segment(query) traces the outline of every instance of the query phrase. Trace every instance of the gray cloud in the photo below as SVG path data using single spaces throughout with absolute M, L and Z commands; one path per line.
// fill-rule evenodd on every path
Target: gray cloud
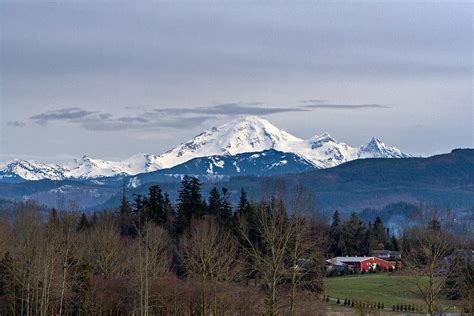
M 7 124 L 9 126 L 18 127 L 22 127 L 26 125 L 25 122 L 16 120 L 14 121 L 8 121 Z
M 34 123 L 42 125 L 48 124 L 51 121 L 78 121 L 94 114 L 98 113 L 98 111 L 89 111 L 76 107 L 71 107 L 69 108 L 64 108 L 43 113 L 31 116 L 30 118 Z
M 196 116 L 190 117 L 168 116 L 146 113 L 140 114 L 137 116 L 115 118 L 107 113 L 107 119 L 99 119 L 99 117 L 89 117 L 79 122 L 81 127 L 88 130 L 97 131 L 108 131 L 131 130 L 159 130 L 163 128 L 173 128 L 175 129 L 192 126 L 198 126 L 210 119 L 215 118 L 215 116 Z
M 143 117 L 122 117 L 118 118 L 118 121 L 126 123 L 148 123 L 149 121 L 149 120 Z
M 378 104 L 312 104 L 308 105 L 304 105 L 303 108 L 320 109 L 356 109 L 377 108 L 390 108 L 389 106 Z
M 317 99 L 308 99 L 306 100 L 301 100 L 300 102 L 305 104 L 309 103 L 313 104 L 314 103 L 321 103 L 325 102 L 325 100 Z
M 190 107 L 172 108 L 154 109 L 153 112 L 158 113 L 162 113 L 174 115 L 191 114 L 207 114 L 227 116 L 240 115 L 267 115 L 279 113 L 309 111 L 298 106 L 288 107 L 279 107 L 263 106 L 264 104 L 260 102 L 250 102 L 248 103 L 226 103 L 204 107 Z

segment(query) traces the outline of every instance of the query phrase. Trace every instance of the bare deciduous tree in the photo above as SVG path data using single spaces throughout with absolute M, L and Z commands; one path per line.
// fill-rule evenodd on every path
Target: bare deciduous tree
M 295 222 L 288 220 L 282 201 L 273 199 L 270 204 L 265 203 L 261 203 L 256 209 L 254 228 L 258 235 L 258 240 L 253 240 L 249 233 L 249 225 L 244 218 L 239 218 L 242 237 L 248 243 L 246 248 L 248 255 L 252 257 L 257 273 L 262 279 L 267 290 L 266 305 L 266 313 L 270 315 L 276 315 L 282 307 L 279 303 L 279 292 L 282 282 L 288 275 L 288 267 L 287 265 L 290 254 L 290 249 L 291 241 L 295 233 Z
M 293 191 L 291 202 L 292 206 L 292 212 L 289 220 L 294 231 L 291 237 L 289 258 L 290 280 L 290 314 L 294 314 L 296 306 L 298 290 L 307 289 L 311 291 L 317 292 L 322 286 L 321 282 L 322 278 L 322 250 L 324 246 L 323 229 L 323 225 L 318 217 L 316 213 L 314 196 L 301 186 L 297 186 Z
M 101 223 L 92 230 L 88 237 L 88 241 L 83 253 L 87 261 L 91 263 L 94 273 L 107 277 L 115 275 L 124 275 L 127 271 L 129 264 L 127 260 L 128 242 L 122 239 L 118 227 L 112 223 Z
M 428 313 L 433 315 L 436 311 L 436 305 L 441 295 L 444 284 L 450 273 L 450 269 L 444 265 L 443 260 L 453 249 L 454 245 L 454 240 L 449 231 L 453 222 L 450 212 L 446 210 L 423 210 L 420 215 L 419 221 L 404 232 L 403 257 L 403 264 L 406 270 L 410 272 L 418 290 L 418 294 L 422 297 L 426 304 Z
M 138 232 L 134 247 L 135 252 L 138 256 L 135 261 L 135 268 L 137 277 L 139 281 L 140 315 L 146 316 L 152 314 L 153 310 L 151 304 L 153 300 L 150 293 L 151 284 L 156 278 L 165 276 L 169 271 L 171 263 L 171 258 L 169 254 L 169 247 L 170 239 L 167 232 L 161 227 L 153 223 L 146 223 Z
M 201 220 L 195 219 L 192 222 L 189 233 L 182 238 L 181 243 L 181 248 L 183 260 L 186 270 L 191 278 L 201 282 L 203 292 L 202 297 L 201 312 L 205 314 L 207 309 L 211 309 L 213 314 L 217 314 L 217 310 L 218 298 L 215 290 L 218 282 L 222 282 L 226 283 L 232 280 L 235 275 L 238 271 L 237 254 L 237 243 L 232 235 L 231 231 L 224 229 L 213 217 L 205 217 Z M 210 285 L 214 290 L 212 294 L 212 306 L 209 307 L 205 299 L 205 293 L 208 289 Z

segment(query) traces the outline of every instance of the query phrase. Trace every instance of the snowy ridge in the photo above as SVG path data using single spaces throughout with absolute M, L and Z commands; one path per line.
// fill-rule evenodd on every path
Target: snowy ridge
M 65 170 L 61 166 L 53 164 L 45 164 L 32 160 L 21 160 L 17 159 L 7 164 L 4 168 L 0 170 L 0 179 L 5 179 L 19 177 L 26 180 L 39 180 L 43 179 L 60 180 L 64 179 L 64 174 Z
M 365 145 L 358 147 L 352 147 L 336 140 L 327 133 L 321 134 L 305 140 L 292 135 L 278 128 L 266 120 L 255 116 L 240 118 L 203 132 L 193 138 L 160 155 L 138 154 L 122 161 L 112 161 L 96 159 L 85 156 L 66 165 L 48 164 L 27 160 L 15 160 L 0 169 L 0 181 L 11 179 L 37 180 L 46 179 L 57 180 L 68 179 L 86 179 L 124 175 L 134 175 L 173 167 L 195 158 L 226 155 L 231 156 L 244 153 L 259 152 L 272 149 L 283 152 L 297 154 L 318 168 L 329 168 L 351 160 L 363 158 L 406 158 L 411 156 L 394 147 L 388 146 L 378 139 L 374 137 Z M 220 167 L 218 163 L 208 167 L 210 175 Z M 281 166 L 284 162 L 279 162 L 275 167 Z
M 160 165 L 156 163 L 156 155 L 137 154 L 123 161 L 110 161 L 97 159 L 93 159 L 87 156 L 83 156 L 80 160 L 74 160 L 73 163 L 66 167 L 67 171 L 63 174 L 65 178 L 79 178 L 83 179 L 101 177 L 107 177 L 121 175 L 129 175 L 154 171 L 160 169 Z
M 333 167 L 348 161 L 361 158 L 405 158 L 411 156 L 394 147 L 387 146 L 381 141 L 374 137 L 368 144 L 355 148 L 337 141 L 327 133 L 315 136 L 307 140 L 300 139 L 278 128 L 266 120 L 255 116 L 235 120 L 208 131 L 205 131 L 194 138 L 157 157 L 158 164 L 164 168 L 169 168 L 194 158 L 215 155 L 234 155 L 247 152 L 254 152 L 272 149 L 299 154 L 319 168 Z

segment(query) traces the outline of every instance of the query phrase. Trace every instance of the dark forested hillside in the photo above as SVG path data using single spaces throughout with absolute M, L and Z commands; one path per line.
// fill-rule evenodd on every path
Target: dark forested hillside
M 459 209 L 471 209 L 474 205 L 474 149 L 452 150 L 452 153 L 425 158 L 391 159 L 365 159 L 349 162 L 333 168 L 316 170 L 293 175 L 262 178 L 233 178 L 230 182 L 221 184 L 233 191 L 237 191 L 242 187 L 246 188 L 254 199 L 258 199 L 263 193 L 261 187 L 269 188 L 283 185 L 287 188 L 286 192 L 290 195 L 293 188 L 301 185 L 315 194 L 317 206 L 323 211 L 328 212 L 338 209 L 344 212 L 358 211 L 368 208 L 381 208 L 389 204 L 404 202 L 412 204 L 422 204 Z
M 425 158 L 391 159 L 367 159 L 352 161 L 334 168 L 307 172 L 287 178 L 278 177 L 290 186 L 300 183 L 313 191 L 316 195 L 322 208 L 361 209 L 368 207 L 380 207 L 388 204 L 402 201 L 412 203 L 435 204 L 439 206 L 461 209 L 471 208 L 474 204 L 474 149 L 464 149 L 460 150 L 453 150 L 450 154 L 446 154 Z

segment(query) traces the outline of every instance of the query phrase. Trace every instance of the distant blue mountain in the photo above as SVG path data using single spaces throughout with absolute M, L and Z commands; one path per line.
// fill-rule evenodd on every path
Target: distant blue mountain
M 287 153 L 271 149 L 259 152 L 253 152 L 234 155 L 217 155 L 206 157 L 195 158 L 171 168 L 158 170 L 153 172 L 145 173 L 130 177 L 129 182 L 130 186 L 134 187 L 152 182 L 169 182 L 180 181 L 184 175 L 188 175 L 196 177 L 203 181 L 222 181 L 238 176 L 272 176 L 285 174 L 298 173 L 316 169 L 315 165 L 311 162 L 294 153 Z
M 115 207 L 120 203 L 122 184 L 127 183 L 131 184 L 127 191 L 130 199 L 136 194 L 146 194 L 149 186 L 156 183 L 175 200 L 180 187 L 179 181 L 184 174 L 196 175 L 206 182 L 202 188 L 205 197 L 213 186 L 227 188 L 233 203 L 237 202 L 240 189 L 244 188 L 248 193 L 250 199 L 259 200 L 263 194 L 271 193 L 272 188 L 286 187 L 284 199 L 290 199 L 294 189 L 301 185 L 308 191 L 314 193 L 317 209 L 331 214 L 335 209 L 348 213 L 369 208 L 381 209 L 390 204 L 401 202 L 420 205 L 451 208 L 457 212 L 464 210 L 471 210 L 474 206 L 474 149 L 458 149 L 446 154 L 423 158 L 389 159 L 379 158 L 354 160 L 333 168 L 317 169 L 297 155 L 274 151 L 270 151 L 232 156 L 216 156 L 196 158 L 181 165 L 151 173 L 129 177 L 99 178 L 88 180 L 70 180 L 54 181 L 50 180 L 28 181 L 21 183 L 0 183 L 0 198 L 12 201 L 35 200 L 47 206 L 54 206 L 61 202 L 75 201 L 79 207 L 96 210 L 108 207 Z

